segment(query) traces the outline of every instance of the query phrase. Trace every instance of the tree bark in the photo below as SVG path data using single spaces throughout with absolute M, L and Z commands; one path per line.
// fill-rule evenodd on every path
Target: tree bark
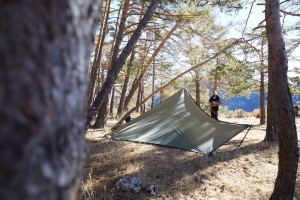
M 276 124 L 275 113 L 275 111 L 273 111 L 277 108 L 272 106 L 275 106 L 271 100 L 269 100 L 269 92 L 268 90 L 267 105 L 267 121 L 266 134 L 264 140 L 266 142 L 277 144 L 279 143 L 279 137 L 278 124 Z
M 264 78 L 265 80 L 264 76 L 265 74 L 263 65 L 262 65 L 260 81 L 260 124 L 264 124 L 266 123 L 265 112 L 265 93 Z
M 114 105 L 115 91 L 115 85 L 112 90 L 111 100 L 110 103 L 111 101 L 110 106 L 110 110 L 109 114 L 113 117 L 114 112 L 113 114 Z
M 115 29 L 113 37 L 112 46 L 110 53 L 111 56 L 109 57 L 108 64 L 109 62 L 111 67 L 111 65 L 112 57 L 114 49 L 113 47 L 115 46 L 117 36 L 119 25 L 119 20 L 121 20 L 121 19 L 122 3 L 122 1 L 118 10 L 118 13 L 115 25 L 116 28 Z
M 280 15 L 279 8 L 280 2 L 277 0 L 266 0 L 266 6 L 265 13 L 267 33 L 268 43 L 268 61 L 269 83 L 268 87 L 269 95 L 268 94 L 269 101 L 274 109 L 275 123 L 278 124 L 279 140 L 279 161 L 278 172 L 273 192 L 270 199 L 283 200 L 293 199 L 298 161 L 298 146 L 297 133 L 295 123 L 295 118 L 291 96 L 288 84 L 287 72 L 288 68 L 288 64 L 284 41 L 282 36 L 282 32 L 280 24 Z
M 274 102 L 270 95 L 272 94 L 270 94 L 269 85 L 268 87 L 267 106 L 267 119 L 266 134 L 264 140 L 266 142 L 278 144 L 279 142 L 279 134 L 278 125 L 276 122 L 276 118 L 275 113 L 276 107 Z M 270 83 L 270 78 L 269 81 Z M 268 85 L 270 84 L 269 82 Z
M 126 22 L 128 17 L 128 13 L 130 0 L 125 0 L 124 4 L 121 18 L 117 34 L 115 39 L 115 43 L 113 49 L 113 51 L 111 59 L 111 63 L 109 69 L 110 70 L 116 63 L 116 62 L 120 48 L 126 26 Z M 108 111 L 109 107 L 109 101 L 110 91 L 107 95 L 107 97 L 102 97 L 105 99 L 100 107 L 98 111 L 98 116 L 97 114 L 96 122 L 94 126 L 96 128 L 104 128 L 105 124 L 106 124 Z
M 140 102 L 143 102 L 144 96 L 144 83 L 141 83 L 141 95 L 140 99 L 141 97 Z M 145 113 L 145 103 L 141 103 L 141 113 Z
M 264 62 L 264 47 L 265 41 L 264 37 L 262 37 L 261 54 L 260 63 L 261 61 L 260 68 L 260 72 L 261 76 L 260 77 L 260 124 L 264 124 L 266 123 L 265 108 L 265 83 L 264 85 L 265 79 L 265 66 L 263 60 Z
M 137 95 L 136 102 L 136 112 L 140 112 L 141 114 L 141 109 L 140 111 L 141 105 L 140 107 L 141 103 L 140 104 L 141 100 L 141 84 L 139 84 Z
M 124 103 L 124 107 L 123 112 L 124 110 L 126 111 L 128 110 L 128 106 L 134 95 L 137 90 L 139 89 L 141 81 L 142 81 L 144 76 L 146 72 L 146 69 L 141 69 L 141 73 L 138 78 L 135 79 L 133 83 L 129 92 L 129 93 L 125 99 Z
M 162 0 L 152 0 L 150 5 L 143 18 L 139 23 L 136 29 L 125 47 L 122 51 L 115 63 L 109 71 L 108 75 L 100 91 L 97 95 L 94 102 L 93 103 L 88 112 L 87 122 L 87 126 L 89 126 L 91 121 L 93 118 L 98 112 L 100 108 L 105 101 L 105 100 L 108 96 L 119 73 L 127 58 L 131 52 L 131 50 L 136 43 L 140 36 L 142 31 L 150 20 L 154 12 L 154 11 L 160 2 Z
M 90 78 L 89 95 L 88 102 L 88 106 L 90 106 L 93 100 L 94 95 L 95 91 L 95 86 L 97 79 L 97 71 L 99 74 L 100 70 L 100 66 L 102 51 L 106 34 L 109 15 L 110 12 L 111 0 L 109 0 L 106 2 L 105 11 L 105 18 L 102 20 L 101 25 L 101 31 L 99 35 L 95 52 L 95 55 L 94 60 L 91 67 Z
M 99 113 L 96 118 L 95 123 L 93 127 L 94 128 L 104 128 L 107 120 L 108 109 L 110 108 L 108 108 L 109 102 L 109 97 L 107 97 L 102 105 L 99 110 Z
M 117 114 L 119 117 L 122 116 L 122 115 L 124 111 L 124 107 L 126 95 L 129 83 L 130 76 L 131 74 L 131 70 L 133 66 L 133 62 L 135 57 L 136 52 L 135 49 L 136 48 L 135 46 L 132 50 L 131 56 L 128 63 L 126 75 L 122 89 L 122 92 L 120 98 Z M 143 2 L 142 5 L 141 9 L 141 13 L 145 12 L 144 11 L 145 2 Z M 140 20 L 142 19 L 142 15 L 140 15 Z
M 152 73 L 152 94 L 155 90 L 155 77 L 156 79 L 155 75 L 156 71 L 155 70 L 155 59 L 153 60 Z M 154 103 L 155 99 L 153 94 L 151 102 L 151 108 L 153 108 L 154 107 Z M 154 47 L 155 49 L 155 44 Z
M 198 70 L 194 70 L 195 74 L 195 85 L 196 97 L 196 101 L 195 101 L 198 106 L 200 107 L 200 84 L 199 80 L 200 82 L 200 77 L 199 72 Z
M 120 22 L 117 34 L 115 39 L 115 43 L 113 49 L 111 60 L 111 66 L 110 68 L 115 65 L 120 49 L 121 43 L 123 39 L 124 35 L 124 33 L 126 26 L 126 22 L 127 22 L 129 6 L 130 0 L 125 0 L 123 8 Z
M 117 115 L 120 116 L 123 114 L 124 108 L 124 104 L 126 96 L 126 94 L 128 87 L 130 77 L 131 73 L 131 69 L 133 65 L 133 61 L 135 56 L 135 52 L 136 53 L 134 48 L 133 48 L 129 61 L 129 62 L 127 66 L 127 71 L 125 77 L 125 79 L 123 85 L 121 94 L 118 108 Z
M 219 62 L 219 56 L 217 56 L 216 59 L 216 70 L 214 76 L 214 82 L 213 87 L 214 85 L 213 90 L 217 91 L 218 87 L 217 88 L 218 84 L 218 79 L 220 78 L 219 75 L 219 71 L 217 69 L 219 68 L 217 68 L 220 63 Z
M 0 131 L 1 135 L 0 144 L 0 199 L 23 200 L 39 200 L 76 199 L 81 180 L 80 176 L 86 159 L 86 145 L 84 137 L 85 130 L 86 98 L 88 87 L 87 75 L 92 33 L 96 21 L 95 10 L 99 8 L 98 2 L 89 0 L 81 1 L 54 0 L 50 1 L 36 1 L 25 0 L 21 1 L 1 1 L 0 6 L 0 59 L 1 63 L 0 84 Z

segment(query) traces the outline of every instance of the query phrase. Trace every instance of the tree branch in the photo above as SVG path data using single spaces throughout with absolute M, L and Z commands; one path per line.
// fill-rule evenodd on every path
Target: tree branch
M 266 28 L 266 26 L 264 25 L 260 26 L 258 26 L 252 29 L 255 30 L 261 28 Z
M 251 11 L 252 13 L 253 6 L 256 1 L 255 0 L 253 1 L 248 14 L 246 21 L 245 26 L 242 33 L 242 37 L 244 37 L 244 34 L 247 27 L 248 21 L 250 17 Z
M 227 50 L 233 46 L 238 44 L 239 43 L 244 41 L 244 39 L 236 39 L 236 40 L 220 51 L 213 56 L 201 63 L 193 66 L 187 70 L 178 75 L 169 81 L 169 82 L 155 90 L 154 92 L 147 97 L 137 106 L 136 106 L 128 111 L 112 128 L 112 130 L 113 130 L 117 129 L 130 114 L 137 109 L 140 105 L 144 103 L 148 100 L 155 94 L 168 86 L 176 80 L 185 74 L 199 67 L 204 65 L 214 59 L 218 56 L 223 53 Z
M 282 10 L 279 11 L 287 15 L 300 17 L 300 14 L 290 12 Z

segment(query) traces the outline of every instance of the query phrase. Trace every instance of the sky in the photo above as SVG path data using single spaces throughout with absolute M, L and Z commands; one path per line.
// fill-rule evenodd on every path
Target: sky
M 220 13 L 220 17 L 217 17 L 218 24 L 219 23 L 225 25 L 231 22 L 235 23 L 240 24 L 239 28 L 242 29 L 245 27 L 246 23 L 245 23 L 249 14 L 250 8 L 252 6 L 248 5 L 250 6 L 245 7 L 242 11 L 237 14 L 233 14 L 232 16 L 228 16 Z M 247 29 L 250 30 L 258 26 L 259 23 L 263 21 L 265 17 L 264 14 L 264 9 L 265 9 L 263 5 L 260 5 L 254 4 L 247 23 Z M 291 56 L 299 60 L 292 60 L 292 58 L 289 58 L 289 70 L 293 69 L 295 67 L 300 67 L 300 47 L 298 47 L 293 53 Z M 242 33 L 231 27 L 229 36 L 238 38 L 242 37 Z M 288 24 L 294 23 L 298 18 L 299 21 L 299 17 L 286 16 L 285 23 Z M 300 38 L 300 32 L 297 37 Z

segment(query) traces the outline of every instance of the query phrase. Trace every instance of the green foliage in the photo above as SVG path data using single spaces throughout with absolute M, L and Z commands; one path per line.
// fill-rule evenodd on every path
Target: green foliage
M 240 9 L 246 1 L 220 0 L 214 0 L 210 1 L 206 0 L 163 0 L 159 7 L 156 11 L 151 23 L 149 24 L 137 45 L 136 50 L 138 52 L 135 56 L 130 82 L 139 74 L 143 65 L 145 65 L 162 39 L 170 30 L 174 26 L 175 22 L 179 22 L 180 26 L 155 58 L 155 83 L 158 87 L 178 74 L 175 70 L 179 68 L 179 72 L 204 61 L 218 52 L 230 42 L 225 38 L 226 29 L 220 25 L 216 23 L 215 14 L 215 8 L 217 7 L 221 10 L 227 12 Z M 254 84 L 251 82 L 253 70 L 247 68 L 244 63 L 240 62 L 233 53 L 228 52 L 219 56 L 219 61 L 214 60 L 202 66 L 197 69 L 200 75 L 200 87 L 208 89 L 212 87 L 211 82 L 215 77 L 224 87 L 222 88 L 235 94 L 249 89 Z M 135 14 L 140 12 L 139 8 L 143 7 L 141 2 L 146 2 L 145 7 L 149 4 L 150 0 L 138 0 L 130 12 L 134 14 L 128 18 L 128 30 L 134 30 L 135 24 L 138 18 Z M 184 87 L 194 89 L 194 72 L 189 72 L 191 73 L 174 82 L 173 86 L 178 89 Z M 152 67 L 150 67 L 147 72 L 144 78 L 145 85 L 152 85 Z M 177 67 L 178 60 L 183 64 L 182 57 L 186 60 L 184 66 Z M 113 33 L 115 22 L 110 24 L 109 32 Z M 124 43 L 130 35 L 130 31 L 128 31 L 124 37 Z
M 252 86 L 254 85 L 253 76 L 254 71 L 250 64 L 239 62 L 236 64 L 227 66 L 226 71 L 225 80 L 227 80 L 229 86 L 228 90 L 233 94 L 247 93 L 248 90 L 252 90 Z
M 194 3 L 196 6 L 201 7 L 207 6 L 207 5 L 220 8 L 220 10 L 228 12 L 236 10 L 243 8 L 243 5 L 248 1 L 234 0 L 183 0 L 183 2 L 188 3 Z
M 220 65 L 216 65 L 214 68 L 209 71 L 209 75 L 213 77 L 215 78 L 213 79 L 220 80 L 222 79 L 220 78 L 226 74 L 226 69 L 225 71 L 226 65 L 224 64 L 218 64 Z
M 298 76 L 294 76 L 296 77 L 290 77 L 291 84 L 290 85 L 291 90 L 292 94 L 297 95 L 295 94 L 300 94 L 299 87 L 300 89 L 300 77 Z

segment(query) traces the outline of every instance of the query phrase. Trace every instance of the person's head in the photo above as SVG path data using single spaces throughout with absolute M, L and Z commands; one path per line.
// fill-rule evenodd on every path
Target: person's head
M 217 95 L 217 91 L 215 89 L 213 92 L 213 96 L 216 96 Z

